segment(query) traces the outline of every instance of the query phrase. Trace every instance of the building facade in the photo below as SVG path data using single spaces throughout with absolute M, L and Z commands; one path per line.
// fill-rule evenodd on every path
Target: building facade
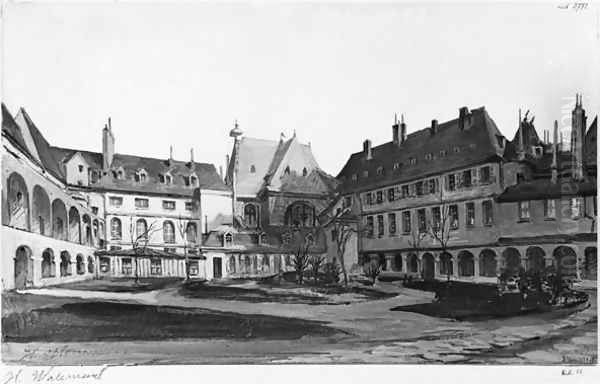
M 587 129 L 585 112 L 578 102 L 573 113 L 573 126 L 581 131 L 573 140 L 572 148 L 579 148 L 579 155 L 572 149 L 562 148 L 557 141 L 549 143 L 549 134 L 540 140 L 533 125 L 533 119 L 520 118 L 519 128 L 513 140 L 507 141 L 483 107 L 470 111 L 465 107 L 461 108 L 457 119 L 442 123 L 432 120 L 431 126 L 407 135 L 404 121 L 394 123 L 391 142 L 375 147 L 368 140 L 363 143 L 363 151 L 352 155 L 338 176 L 341 186 L 341 196 L 360 219 L 361 234 L 358 238 L 359 264 L 374 260 L 382 265 L 383 269 L 431 279 L 453 279 L 494 283 L 502 270 L 516 271 L 520 268 L 539 269 L 551 265 L 569 270 L 575 277 L 595 279 L 596 273 L 596 183 L 595 135 L 597 119 Z

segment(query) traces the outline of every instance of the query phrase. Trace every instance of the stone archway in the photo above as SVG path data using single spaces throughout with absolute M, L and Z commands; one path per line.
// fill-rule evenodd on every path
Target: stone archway
M 30 230 L 29 214 L 30 210 L 29 197 L 29 193 L 24 178 L 19 174 L 14 172 L 7 178 L 7 209 L 8 225 L 19 229 Z
M 395 271 L 402 271 L 402 256 L 399 252 L 394 255 L 394 265 Z
M 50 200 L 46 191 L 40 185 L 35 185 L 33 189 L 32 198 L 32 220 L 31 231 L 43 235 L 51 235 L 51 211 Z
M 71 207 L 69 211 L 68 217 L 69 223 L 69 241 L 75 243 L 81 243 L 81 225 L 80 216 L 78 211 L 75 207 Z
M 480 276 L 487 277 L 497 277 L 497 265 L 496 254 L 493 250 L 489 249 L 485 249 L 481 251 L 479 258 L 480 267 L 479 268 L 479 272 Z
M 66 241 L 68 239 L 67 234 L 67 221 L 68 223 L 66 207 L 63 201 L 59 199 L 55 199 L 52 203 L 52 236 L 57 239 Z
M 410 253 L 407 257 L 407 272 L 416 273 L 420 272 L 419 271 L 418 262 L 418 258 L 416 254 L 414 253 Z
M 60 257 L 60 276 L 63 277 L 70 276 L 71 274 L 71 257 L 68 251 L 62 251 Z
M 435 261 L 434 256 L 430 253 L 426 253 L 422 255 L 423 273 L 423 279 L 428 280 L 433 280 L 435 277 Z
M 44 250 L 42 254 L 42 261 L 41 266 L 42 278 L 46 278 L 55 277 L 55 267 L 54 254 L 52 249 L 48 248 L 48 249 Z
M 78 254 L 76 257 L 76 271 L 78 275 L 86 274 L 85 273 L 85 266 L 84 257 L 82 254 Z
M 459 276 L 464 277 L 470 277 L 474 276 L 474 255 L 468 251 L 464 250 L 458 253 L 458 272 Z
M 519 252 L 516 248 L 510 247 L 504 250 L 502 254 L 504 262 L 504 269 L 510 276 L 519 274 L 519 269 L 522 267 L 521 262 L 521 256 Z
M 583 274 L 585 279 L 592 280 L 597 280 L 597 247 L 587 247 L 584 252 L 584 263 Z
M 571 248 L 566 246 L 559 246 L 554 250 L 553 255 L 556 271 L 561 275 L 565 277 L 573 277 L 573 278 L 577 276 L 577 260 L 575 251 Z
M 31 285 L 32 285 L 33 273 L 33 268 L 32 253 L 30 248 L 26 246 L 19 246 L 16 251 L 14 261 L 14 267 L 15 289 L 23 289 Z
M 88 256 L 87 261 L 87 269 L 88 273 L 93 274 L 94 274 L 95 270 L 94 264 L 94 260 L 92 256 Z
M 527 260 L 526 268 L 528 271 L 537 272 L 542 272 L 545 268 L 545 253 L 542 248 L 535 246 L 527 248 L 526 253 L 526 262 Z
M 453 265 L 452 256 L 451 254 L 447 252 L 443 252 L 440 256 L 439 260 L 440 266 L 439 271 L 440 269 L 440 274 L 446 276 L 452 276 L 453 274 Z

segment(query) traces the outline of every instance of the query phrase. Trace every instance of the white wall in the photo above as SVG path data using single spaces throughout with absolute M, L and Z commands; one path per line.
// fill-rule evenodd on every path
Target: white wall
M 200 201 L 200 213 L 201 215 L 200 220 L 202 224 L 201 232 L 204 232 L 205 228 L 205 219 L 209 231 L 217 227 L 220 223 L 218 219 L 225 216 L 226 217 L 231 218 L 232 214 L 232 194 L 228 191 L 214 191 L 201 189 L 198 194 Z

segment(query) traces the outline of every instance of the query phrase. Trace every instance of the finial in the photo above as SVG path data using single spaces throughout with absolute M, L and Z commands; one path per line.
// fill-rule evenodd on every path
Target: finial
M 296 129 L 294 129 L 293 132 L 293 136 L 295 139 L 296 135 Z

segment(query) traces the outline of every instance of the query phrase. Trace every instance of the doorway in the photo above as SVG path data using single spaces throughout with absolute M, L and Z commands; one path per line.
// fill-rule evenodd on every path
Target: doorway
M 15 289 L 22 289 L 26 288 L 29 282 L 33 275 L 32 270 L 33 265 L 30 259 L 31 255 L 31 251 L 25 246 L 22 246 L 17 249 L 14 260 Z
M 213 277 L 216 279 L 218 279 L 222 277 L 222 259 L 219 257 L 214 257 L 213 260 Z

